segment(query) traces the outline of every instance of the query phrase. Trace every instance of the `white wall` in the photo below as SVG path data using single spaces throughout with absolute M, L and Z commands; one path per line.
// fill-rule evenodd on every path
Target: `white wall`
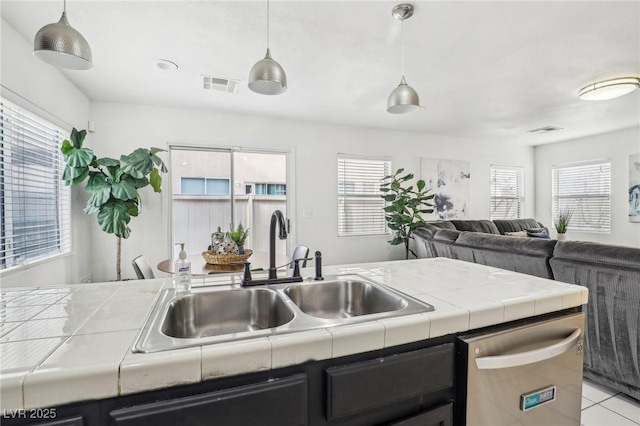
M 2 96 L 19 105 L 54 122 L 64 128 L 74 127 L 85 128 L 89 116 L 90 100 L 57 69 L 42 62 L 32 55 L 32 44 L 19 35 L 6 21 L 1 20 L 1 64 L 0 75 L 2 87 Z M 71 255 L 22 268 L 0 271 L 0 279 L 3 287 L 37 285 L 49 285 L 76 282 L 90 272 L 90 246 L 87 241 L 89 221 L 81 211 L 85 201 L 81 188 L 74 188 L 72 210 L 72 243 L 73 251 Z
M 309 246 L 312 252 L 321 249 L 325 264 L 398 259 L 404 255 L 400 247 L 392 248 L 387 242 L 389 236 L 351 237 L 337 238 L 337 153 L 391 156 L 393 169 L 403 167 L 419 176 L 420 157 L 459 159 L 471 161 L 471 195 L 470 218 L 489 218 L 490 164 L 525 166 L 526 194 L 533 194 L 533 148 L 506 144 L 490 144 L 454 138 L 396 131 L 273 119 L 208 111 L 139 105 L 93 102 L 91 106 L 91 119 L 95 121 L 97 130 L 91 137 L 97 156 L 118 156 L 139 147 L 157 146 L 166 148 L 168 143 L 175 143 L 214 146 L 234 146 L 291 151 L 293 160 L 293 174 L 288 192 L 294 203 L 290 216 L 296 233 L 294 242 Z M 125 276 L 134 277 L 129 260 L 141 253 L 145 254 L 153 266 L 170 256 L 169 238 L 168 185 L 160 195 L 144 189 L 141 216 L 131 221 L 132 236 L 123 243 L 123 270 Z M 102 233 L 95 224 L 92 228 L 94 279 L 109 279 L 114 277 L 115 239 Z M 533 217 L 533 201 L 526 203 L 526 216 Z M 189 252 L 197 252 L 198 248 L 191 248 Z M 268 233 L 267 229 L 254 231 Z
M 535 147 L 535 168 L 536 208 L 535 217 L 551 228 L 551 213 L 552 193 L 551 170 L 553 165 L 607 158 L 611 158 L 611 182 L 612 186 L 611 203 L 611 234 L 578 232 L 569 232 L 567 238 L 573 240 L 581 240 L 640 247 L 640 223 L 632 223 L 628 221 L 628 169 L 629 155 L 640 152 L 640 126 L 626 130 L 541 146 Z

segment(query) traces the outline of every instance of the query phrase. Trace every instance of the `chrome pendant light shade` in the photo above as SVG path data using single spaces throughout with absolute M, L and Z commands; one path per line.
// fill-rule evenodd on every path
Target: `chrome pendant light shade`
M 89 69 L 93 66 L 91 49 L 86 39 L 76 30 L 70 26 L 66 16 L 66 0 L 65 0 L 63 13 L 60 19 L 57 23 L 48 24 L 41 28 L 37 33 L 34 40 L 34 56 L 49 64 L 59 67 L 75 70 L 85 70 Z
M 406 83 L 404 75 L 402 77 L 400 84 L 390 93 L 387 103 L 387 112 L 394 114 L 403 114 L 413 112 L 420 109 L 419 102 L 419 97 L 416 91 Z
M 257 93 L 267 95 L 277 95 L 285 92 L 287 88 L 287 81 L 285 72 L 278 62 L 274 61 L 271 56 L 270 50 L 268 47 L 265 58 L 257 62 L 252 68 L 250 72 L 248 85 L 251 90 Z
M 402 62 L 402 77 L 399 85 L 390 94 L 387 101 L 387 112 L 394 114 L 404 114 L 416 111 L 420 108 L 419 101 L 419 97 L 417 93 L 412 87 L 407 84 L 404 73 L 404 20 L 409 18 L 413 15 L 414 9 L 412 5 L 408 4 L 401 4 L 394 7 L 391 14 L 394 18 L 402 21 L 402 46 L 401 50 Z
M 265 95 L 278 95 L 284 93 L 287 89 L 287 81 L 286 74 L 281 65 L 272 58 L 269 46 L 269 0 L 267 0 L 267 48 L 265 57 L 257 62 L 252 68 L 250 72 L 248 86 L 251 91 Z

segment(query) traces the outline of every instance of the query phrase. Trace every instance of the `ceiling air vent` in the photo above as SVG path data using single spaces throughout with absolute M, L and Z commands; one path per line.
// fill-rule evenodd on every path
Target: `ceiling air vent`
M 203 75 L 203 89 L 208 90 L 225 92 L 230 93 L 238 93 L 239 86 L 240 80 L 220 78 L 213 77 L 211 76 Z
M 547 126 L 539 128 L 526 131 L 530 133 L 541 134 L 548 133 L 562 130 L 564 128 L 553 126 Z

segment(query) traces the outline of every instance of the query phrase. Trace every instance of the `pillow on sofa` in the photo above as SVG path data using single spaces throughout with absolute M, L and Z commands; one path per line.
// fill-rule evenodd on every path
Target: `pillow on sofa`
M 526 230 L 522 230 L 524 231 L 509 232 L 505 232 L 506 237 L 507 236 L 523 238 L 521 237 L 527 237 L 529 236 Z
M 550 237 L 548 233 L 546 232 L 531 232 L 527 231 L 528 236 L 533 238 L 537 238 L 550 239 Z
M 547 228 L 539 227 L 541 228 L 529 228 L 525 230 L 529 233 L 535 233 L 546 232 L 548 231 Z

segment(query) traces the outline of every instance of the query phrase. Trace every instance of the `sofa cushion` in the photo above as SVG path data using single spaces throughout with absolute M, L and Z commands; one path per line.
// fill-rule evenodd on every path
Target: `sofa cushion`
M 585 326 L 585 347 L 584 370 L 585 377 L 640 399 L 640 326 L 640 249 L 636 248 L 577 241 L 565 241 L 556 243 L 553 257 L 550 262 L 555 278 L 559 281 L 586 286 L 589 290 L 589 296 Z
M 553 254 L 555 258 L 571 259 L 583 262 L 593 263 L 599 265 L 607 264 L 614 266 L 621 266 L 636 269 L 640 274 L 640 249 L 637 248 L 582 241 L 562 241 L 556 245 Z M 640 287 L 640 279 L 638 283 Z
M 461 231 L 451 230 L 438 230 L 434 235 L 433 240 L 452 243 L 456 241 L 457 239 L 462 233 Z
M 435 257 L 442 257 L 453 258 L 451 247 L 462 233 L 461 231 L 444 229 L 436 232 L 431 242 L 431 250 Z
M 500 234 L 498 229 L 492 221 L 486 220 L 451 220 L 450 222 L 454 225 L 456 230 L 463 231 L 478 232 L 490 234 Z
M 456 244 L 478 247 L 478 248 L 502 251 L 517 252 L 524 255 L 545 256 L 552 257 L 557 240 L 545 240 L 529 238 L 513 238 L 505 236 L 491 235 L 486 235 L 479 233 L 462 233 L 457 239 Z
M 533 228 L 544 228 L 548 233 L 548 230 L 541 224 L 532 218 L 523 219 L 495 220 L 493 222 L 498 230 L 498 233 L 503 235 L 507 232 L 513 232 L 525 230 Z
M 533 238 L 515 238 L 506 236 L 467 232 L 463 232 L 458 238 L 454 244 L 450 245 L 451 252 L 456 259 L 477 263 L 550 279 L 554 278 L 549 263 L 556 241 Z
M 525 238 L 529 236 L 527 231 L 516 231 L 514 232 L 507 232 L 506 231 L 505 236 L 516 237 L 521 237 L 519 238 L 525 237 Z
M 427 222 L 427 224 L 434 226 L 441 229 L 456 230 L 456 228 L 452 222 L 448 221 L 436 221 L 434 222 Z
M 428 239 L 432 238 L 437 231 L 441 229 L 456 230 L 455 226 L 451 222 L 447 221 L 438 221 L 436 222 L 427 222 L 423 224 L 419 227 L 414 230 L 414 234 L 416 234 Z

